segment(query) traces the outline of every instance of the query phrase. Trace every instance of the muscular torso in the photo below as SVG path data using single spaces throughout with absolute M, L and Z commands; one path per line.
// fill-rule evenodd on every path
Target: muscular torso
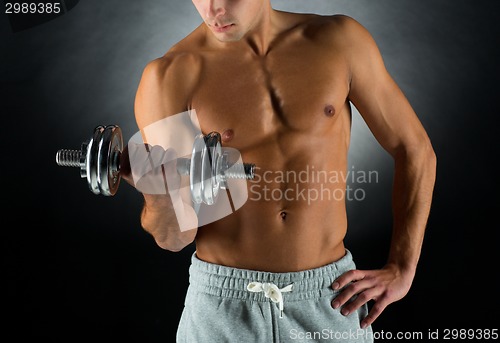
M 176 48 L 194 54 L 193 70 L 198 74 L 187 104 L 188 108 L 195 109 L 203 132 L 217 131 L 223 134 L 223 146 L 235 148 L 240 151 L 243 161 L 257 165 L 255 180 L 248 180 L 248 200 L 240 209 L 228 216 L 199 228 L 196 238 L 196 250 L 199 257 L 206 261 L 234 267 L 280 272 L 303 270 L 324 265 L 342 257 L 345 252 L 343 242 L 346 233 L 347 223 L 344 195 L 346 184 L 339 175 L 346 174 L 351 122 L 351 111 L 347 98 L 349 91 L 349 70 L 342 52 L 336 49 L 334 35 L 322 32 L 335 29 L 318 19 L 297 16 L 295 24 L 275 40 L 266 55 L 257 54 L 250 46 L 246 49 L 235 48 L 213 49 L 204 45 L 201 34 L 196 31 Z

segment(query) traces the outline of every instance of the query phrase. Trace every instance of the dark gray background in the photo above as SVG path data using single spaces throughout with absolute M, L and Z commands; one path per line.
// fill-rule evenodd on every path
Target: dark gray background
M 2 245 L 2 311 L 8 318 L 2 322 L 19 340 L 49 338 L 53 343 L 106 338 L 110 341 L 173 342 L 188 281 L 187 269 L 194 245 L 177 254 L 161 250 L 139 226 L 142 196 L 125 184 L 114 198 L 92 195 L 76 169 L 63 169 L 55 164 L 55 152 L 61 148 L 78 148 L 97 124 L 120 124 L 126 140 L 136 132 L 133 110 L 134 97 L 142 70 L 147 62 L 160 56 L 199 24 L 201 19 L 190 1 L 158 0 L 145 1 L 85 0 L 63 16 L 28 30 L 13 33 L 3 9 L 0 18 L 0 55 L 2 155 L 1 166 L 3 204 Z M 438 173 L 433 205 L 417 274 L 409 294 L 402 300 L 389 306 L 374 325 L 374 330 L 387 332 L 456 329 L 482 329 L 498 327 L 498 284 L 496 280 L 498 253 L 498 170 L 494 163 L 498 156 L 497 132 L 500 30 L 498 1 L 446 0 L 281 1 L 272 1 L 277 9 L 324 14 L 342 13 L 354 17 L 370 31 L 379 45 L 388 69 L 409 99 L 430 135 L 438 157 Z M 391 228 L 390 196 L 392 177 L 392 161 L 376 142 L 355 111 L 350 163 L 358 170 L 378 170 L 379 182 L 366 185 L 366 200 L 348 202 L 349 230 L 346 243 L 355 256 L 359 268 L 380 268 L 386 258 Z

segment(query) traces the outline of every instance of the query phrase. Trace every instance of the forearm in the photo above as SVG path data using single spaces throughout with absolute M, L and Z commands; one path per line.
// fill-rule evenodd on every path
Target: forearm
M 436 174 L 436 156 L 429 142 L 418 149 L 401 149 L 395 156 L 395 169 L 393 189 L 393 228 L 388 264 L 395 266 L 403 273 L 407 273 L 413 277 L 420 255 L 428 218 L 430 211 Z
M 193 227 L 192 229 L 183 231 L 180 229 L 179 222 L 169 197 L 164 195 L 162 196 L 144 195 L 145 201 L 141 215 L 141 224 L 145 231 L 151 234 L 159 246 L 164 249 L 176 252 L 181 250 L 188 245 L 193 242 L 197 232 L 197 228 Z

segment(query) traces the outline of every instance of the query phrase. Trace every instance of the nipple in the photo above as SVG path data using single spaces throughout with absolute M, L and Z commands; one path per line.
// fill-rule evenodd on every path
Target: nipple
M 221 136 L 223 142 L 228 142 L 232 140 L 234 136 L 234 131 L 231 129 L 225 129 Z
M 328 117 L 333 117 L 335 113 L 335 109 L 332 105 L 328 105 L 326 106 L 325 106 L 324 110 L 324 114 Z

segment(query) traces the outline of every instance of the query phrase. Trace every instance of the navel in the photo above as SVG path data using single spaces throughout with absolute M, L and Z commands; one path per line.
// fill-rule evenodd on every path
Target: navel
M 281 211 L 280 214 L 281 220 L 284 222 L 286 220 L 287 216 L 287 212 L 285 211 Z
M 335 108 L 331 105 L 326 105 L 324 109 L 324 114 L 328 117 L 333 117 L 335 114 Z
M 222 136 L 221 138 L 223 142 L 227 142 L 231 141 L 234 137 L 234 131 L 231 129 L 227 129 L 223 131 Z

